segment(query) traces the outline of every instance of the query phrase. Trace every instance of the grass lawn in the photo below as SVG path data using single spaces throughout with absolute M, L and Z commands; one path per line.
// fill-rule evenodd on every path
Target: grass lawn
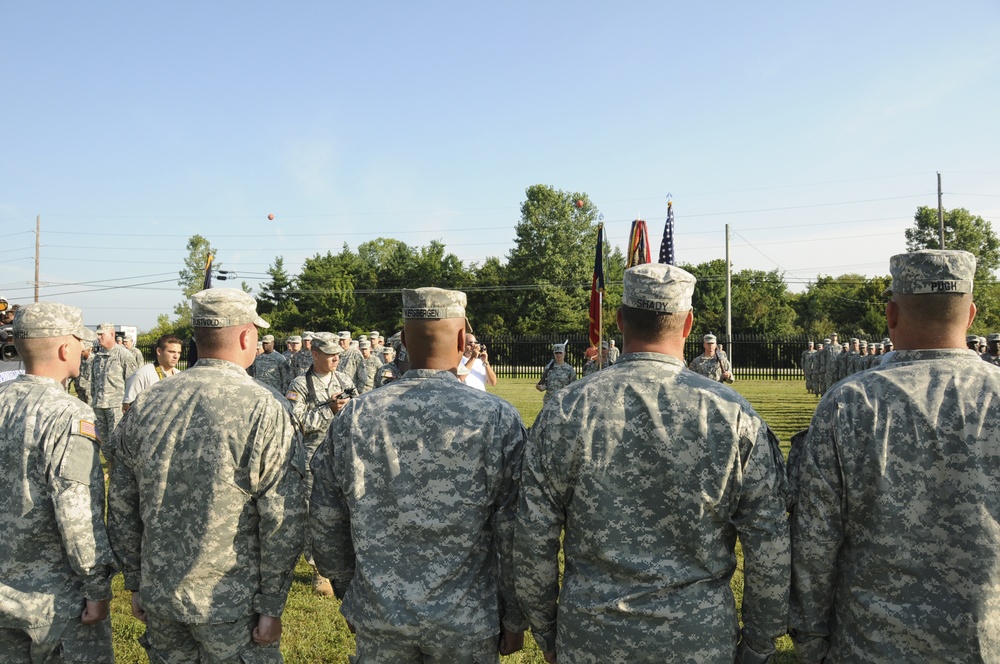
M 354 651 L 354 641 L 339 611 L 339 601 L 313 596 L 310 586 L 310 570 L 304 562 L 300 560 L 283 618 L 282 652 L 288 664 L 345 663 Z M 806 393 L 802 381 L 746 381 L 734 383 L 734 387 L 750 401 L 779 437 L 786 456 L 788 451 L 788 441 L 793 434 L 807 426 L 818 399 Z M 116 661 L 125 664 L 148 661 L 136 640 L 143 630 L 143 625 L 131 617 L 129 593 L 124 592 L 120 575 L 115 579 L 112 612 Z M 536 391 L 532 379 L 501 379 L 499 386 L 490 390 L 513 403 L 519 410 L 526 424 L 531 424 L 542 407 L 542 394 Z M 501 660 L 506 664 L 540 664 L 544 661 L 531 638 L 526 636 L 526 650 Z M 779 643 L 779 653 L 773 662 L 796 662 L 789 641 L 786 636 Z M 742 598 L 742 556 L 738 553 L 740 567 L 732 580 L 738 604 Z

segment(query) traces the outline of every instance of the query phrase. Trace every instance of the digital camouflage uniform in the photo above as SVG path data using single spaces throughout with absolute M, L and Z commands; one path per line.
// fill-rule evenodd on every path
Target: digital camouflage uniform
M 256 357 L 253 366 L 253 374 L 256 379 L 271 386 L 282 394 L 286 392 L 293 378 L 293 372 L 287 359 L 279 353 L 273 351 L 269 353 L 264 353 Z
M 375 387 L 380 387 L 390 382 L 397 380 L 402 375 L 395 361 L 392 362 L 384 363 L 377 371 L 374 379 Z
M 52 378 L 26 374 L 0 385 L 0 545 L 0 662 L 59 661 L 113 662 L 110 617 L 94 625 L 82 625 L 80 618 L 86 600 L 99 601 L 110 600 L 114 561 L 104 522 L 104 475 L 100 461 L 92 408 L 66 393 L 62 385 Z M 92 340 L 94 332 L 68 329 L 83 327 L 80 310 L 53 302 L 33 303 L 19 309 L 14 331 L 35 338 L 80 334 Z M 50 326 L 39 334 L 39 323 Z
M 137 368 L 141 367 L 146 363 L 145 358 L 142 353 L 138 348 L 133 345 L 131 348 L 126 347 L 126 350 L 131 353 L 135 361 Z
M 825 369 L 825 374 L 823 377 L 823 393 L 827 392 L 837 381 L 838 361 L 839 356 L 842 352 L 842 346 L 836 341 L 832 341 L 831 344 L 825 346 L 824 351 L 826 356 Z
M 1000 661 L 1000 531 L 996 526 L 1000 505 L 1000 370 L 982 362 L 973 351 L 957 350 L 896 351 L 884 363 L 843 383 L 818 404 L 798 469 L 800 492 L 793 515 L 794 577 L 790 624 L 797 651 L 803 662 L 840 661 L 906 662 L 927 661 L 970 662 Z
M 383 364 L 374 353 L 367 358 L 363 358 L 361 366 L 363 370 L 365 381 L 363 385 L 357 385 L 358 392 L 363 393 L 373 390 L 375 385 L 374 382 L 376 374 Z M 358 378 L 362 377 L 362 372 L 360 369 L 358 373 Z
M 815 350 L 810 347 L 803 351 L 800 357 L 800 368 L 802 369 L 807 392 L 813 393 L 812 378 L 811 374 L 812 372 L 813 358 L 815 354 Z
M 745 558 L 744 637 L 758 654 L 773 651 L 772 639 L 784 633 L 788 591 L 789 553 L 783 461 L 776 439 L 750 405 L 730 388 L 685 369 L 682 360 L 655 353 L 625 353 L 614 367 L 563 389 L 548 402 L 534 424 L 526 452 L 516 538 L 517 592 L 530 620 L 534 636 L 544 651 L 557 651 L 559 662 L 580 663 L 635 662 L 734 662 L 740 635 L 730 580 L 736 567 L 735 544 L 739 534 Z M 558 555 L 563 528 L 567 570 L 560 593 Z
M 814 382 L 815 394 L 820 395 L 825 394 L 825 378 L 828 355 L 826 352 L 827 345 L 831 342 L 825 338 L 822 349 L 817 349 L 814 361 Z
M 517 633 L 527 626 L 514 598 L 512 543 L 521 461 L 526 433 L 515 407 L 493 395 L 466 387 L 450 372 L 412 368 L 401 378 L 350 402 L 336 417 L 311 465 L 315 478 L 310 518 L 316 564 L 343 599 L 342 613 L 357 630 L 360 661 L 396 662 L 395 649 L 442 646 L 481 653 L 476 662 L 497 662 L 497 638 L 502 626 Z M 365 658 L 372 647 L 378 647 L 378 658 Z M 488 640 L 491 652 L 481 652 Z
M 568 363 L 564 362 L 563 364 L 554 364 L 545 371 L 545 380 L 542 384 L 545 390 L 543 397 L 543 403 L 547 403 L 558 391 L 576 380 L 576 369 Z
M 305 506 L 302 485 L 305 462 L 288 413 L 274 393 L 254 382 L 240 366 L 223 360 L 202 357 L 194 367 L 141 393 L 110 444 L 109 530 L 115 551 L 122 564 L 126 590 L 138 591 L 149 619 L 146 636 L 152 656 L 171 662 L 192 661 L 198 644 L 229 654 L 253 652 L 254 661 L 282 661 L 278 647 L 253 645 L 250 634 L 255 614 L 281 617 L 296 562 L 303 549 Z
M 709 378 L 717 382 L 723 382 L 724 367 L 729 365 L 728 360 L 722 350 L 718 350 L 715 356 L 709 357 L 703 354 L 691 360 L 688 368 L 694 372 Z M 728 380 L 724 381 L 728 383 L 733 383 L 732 375 Z
M 337 370 L 341 373 L 346 374 L 357 387 L 358 382 L 359 368 L 363 361 L 363 357 L 358 349 L 349 348 L 343 352 Z
M 92 378 L 91 382 L 92 392 L 91 405 L 95 411 L 98 436 L 102 442 L 108 439 L 122 417 L 122 407 L 127 379 L 139 369 L 134 357 L 124 346 L 117 344 L 110 349 L 106 349 L 100 346 L 92 354 Z
M 312 355 L 310 350 L 302 349 L 294 354 L 290 362 L 292 370 L 293 376 L 302 376 L 312 365 Z
M 91 395 L 92 375 L 93 351 L 91 351 L 90 355 L 85 358 L 81 357 L 80 374 L 77 378 L 72 380 L 75 384 L 77 394 L 77 398 L 85 403 L 89 403 Z

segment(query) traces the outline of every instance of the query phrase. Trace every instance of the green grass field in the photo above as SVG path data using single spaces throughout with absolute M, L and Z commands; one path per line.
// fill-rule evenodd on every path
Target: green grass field
M 339 611 L 339 601 L 320 598 L 311 593 L 309 567 L 300 560 L 283 618 L 282 652 L 288 664 L 345 663 L 354 651 L 354 641 Z M 817 402 L 816 398 L 806 394 L 802 381 L 744 381 L 733 386 L 750 401 L 779 437 L 786 456 L 788 449 L 788 441 L 794 433 L 806 427 Z M 129 593 L 124 592 L 120 576 L 115 579 L 112 612 L 116 657 L 118 662 L 125 664 L 148 661 L 137 641 L 144 628 L 141 623 L 131 617 Z M 500 385 L 490 390 L 517 406 L 526 424 L 531 425 L 541 408 L 543 396 L 534 389 L 534 381 L 530 379 L 501 379 Z M 540 664 L 544 661 L 531 638 L 526 636 L 526 650 L 501 660 L 506 664 Z M 789 640 L 786 636 L 778 644 L 779 652 L 774 661 L 781 663 L 796 661 Z M 742 598 L 742 557 L 738 552 L 740 567 L 732 581 L 738 604 Z

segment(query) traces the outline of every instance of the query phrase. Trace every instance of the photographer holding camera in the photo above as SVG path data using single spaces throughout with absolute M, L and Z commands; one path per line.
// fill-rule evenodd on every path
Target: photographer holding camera
M 466 337 L 465 350 L 460 364 L 470 370 L 468 375 L 465 379 L 466 384 L 479 390 L 486 391 L 486 385 L 497 386 L 497 377 L 490 364 L 486 346 L 478 343 L 474 335 L 470 333 Z
M 325 437 L 332 420 L 357 392 L 354 382 L 345 374 L 337 371 L 344 350 L 338 341 L 337 335 L 325 332 L 313 333 L 311 352 L 313 360 L 312 365 L 306 373 L 293 379 L 285 396 L 293 405 L 293 419 L 302 432 L 307 456 L 307 466 Z M 334 595 L 329 580 L 319 575 L 314 566 L 313 588 L 316 593 L 325 596 Z M 313 479 L 312 474 L 307 471 L 305 478 L 307 500 L 311 494 Z M 313 564 L 311 547 L 306 548 L 307 561 Z

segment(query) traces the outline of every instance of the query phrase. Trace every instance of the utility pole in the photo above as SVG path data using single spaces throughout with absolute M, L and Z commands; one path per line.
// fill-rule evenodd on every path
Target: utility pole
M 34 291 L 34 302 L 39 302 L 40 280 L 40 215 L 36 215 L 36 229 L 35 258 Z
M 726 224 L 725 231 L 726 235 L 725 242 L 726 264 L 726 338 L 729 346 L 728 350 L 729 354 L 730 364 L 732 367 L 733 357 L 732 320 L 732 295 L 731 272 L 730 247 L 730 225 Z
M 945 250 L 945 235 L 942 198 L 942 189 L 941 176 L 940 172 L 937 172 L 937 184 L 938 206 L 939 229 L 940 241 L 940 248 Z

